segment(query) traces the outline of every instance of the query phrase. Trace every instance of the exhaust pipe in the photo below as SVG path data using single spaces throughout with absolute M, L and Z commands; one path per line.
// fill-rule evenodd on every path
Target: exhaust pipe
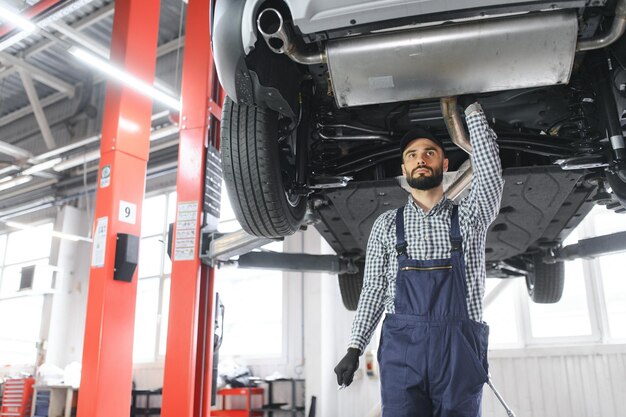
M 257 27 L 270 49 L 277 54 L 284 54 L 297 63 L 306 65 L 321 64 L 326 63 L 326 52 L 304 52 L 299 50 L 295 44 L 289 30 L 285 25 L 282 16 L 278 10 L 271 8 L 267 8 L 260 13 L 257 19 Z
M 622 36 L 626 29 L 626 0 L 618 0 L 615 11 L 615 16 L 610 30 L 603 36 L 596 37 L 591 39 L 579 42 L 576 47 L 577 52 L 587 51 L 605 47 L 613 43 Z
M 472 147 L 467 134 L 464 129 L 461 120 L 457 107 L 457 101 L 456 97 L 445 97 L 440 99 L 440 105 L 442 114 L 449 134 L 453 142 L 467 153 L 472 154 Z
M 466 152 L 471 155 L 472 151 L 472 146 L 462 124 L 460 115 L 457 108 L 457 101 L 456 97 L 445 97 L 440 99 L 440 106 L 444 121 L 450 137 L 455 144 Z M 452 200 L 455 200 L 471 183 L 473 176 L 473 170 L 471 164 L 468 164 L 464 171 L 460 172 L 455 180 L 445 191 L 446 195 Z

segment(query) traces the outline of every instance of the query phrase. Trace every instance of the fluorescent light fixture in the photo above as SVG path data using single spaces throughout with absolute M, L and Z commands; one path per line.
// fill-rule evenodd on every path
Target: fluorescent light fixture
M 50 233 L 52 237 L 54 237 L 69 240 L 76 242 L 79 241 L 92 242 L 92 239 L 81 236 L 55 231 L 51 231 Z M 6 225 L 12 228 L 23 230 L 32 230 L 36 227 L 29 225 L 12 221 L 3 221 Z
M 26 169 L 21 172 L 22 175 L 29 175 L 50 169 L 62 161 L 62 157 L 58 157 L 32 166 Z
M 19 176 L 14 178 L 8 177 L 11 178 L 0 183 L 0 191 L 1 191 L 21 185 L 26 183 L 32 180 L 32 176 Z
M 32 25 L 35 29 L 40 28 L 44 28 L 72 13 L 78 9 L 92 2 L 94 0 L 79 0 L 73 2 L 47 17 L 42 20 L 35 23 L 25 19 L 18 15 L 22 20 L 26 22 L 27 26 Z M 0 42 L 0 51 L 4 50 L 14 44 L 26 38 L 32 34 L 34 30 L 24 30 L 15 34 Z M 9 24 L 16 25 L 13 19 L 14 12 L 9 9 L 7 9 L 6 19 L 10 19 Z M 0 18 L 5 18 L 4 12 L 0 10 Z M 12 15 L 7 14 L 12 12 Z
M 19 12 L 12 10 L 5 5 L 0 3 L 0 19 L 4 20 L 8 25 L 13 26 L 22 30 L 28 33 L 32 33 L 38 29 L 34 23 L 20 15 Z
M 165 105 L 177 111 L 181 111 L 181 104 L 179 99 L 171 96 L 157 89 L 153 86 L 138 78 L 118 68 L 99 57 L 73 45 L 68 51 L 71 54 L 81 61 L 91 66 L 104 74 L 117 80 L 126 86 Z

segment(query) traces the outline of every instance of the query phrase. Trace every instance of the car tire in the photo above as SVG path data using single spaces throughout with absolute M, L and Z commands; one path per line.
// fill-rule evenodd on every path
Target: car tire
M 357 273 L 351 273 L 339 274 L 338 279 L 341 296 L 345 308 L 350 311 L 355 311 L 357 308 L 363 284 L 364 270 L 364 261 L 357 261 L 356 264 L 359 269 Z
M 230 98 L 226 98 L 223 105 L 221 128 L 221 146 L 223 170 L 226 187 L 234 213 L 241 226 L 248 233 L 259 237 L 278 238 L 290 235 L 299 229 L 306 211 L 306 198 L 301 196 L 291 197 L 286 188 L 288 182 L 285 177 L 290 167 L 286 165 L 285 158 L 281 158 L 281 152 L 278 142 L 278 131 L 279 115 L 274 111 L 247 105 L 234 103 Z
M 556 262 L 552 264 L 543 263 L 541 256 L 535 256 L 531 270 L 526 276 L 526 284 L 529 296 L 535 303 L 548 304 L 558 302 L 562 297 L 564 286 L 564 262 Z

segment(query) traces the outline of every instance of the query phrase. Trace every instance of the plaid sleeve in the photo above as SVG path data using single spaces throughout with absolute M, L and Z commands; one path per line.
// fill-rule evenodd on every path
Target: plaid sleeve
M 363 285 L 355 317 L 353 323 L 349 347 L 358 348 L 362 353 L 369 342 L 376 327 L 384 311 L 383 299 L 387 288 L 387 281 L 385 273 L 389 260 L 389 254 L 385 247 L 384 241 L 387 232 L 390 214 L 395 214 L 395 209 L 378 217 L 373 226 L 368 242 Z
M 471 160 L 474 173 L 470 192 L 466 199 L 465 204 L 474 208 L 474 212 L 480 222 L 486 227 L 498 216 L 504 181 L 502 177 L 502 171 L 498 148 L 496 141 L 497 137 L 495 133 L 490 127 L 482 111 L 476 111 L 465 117 L 469 129 L 472 148 Z

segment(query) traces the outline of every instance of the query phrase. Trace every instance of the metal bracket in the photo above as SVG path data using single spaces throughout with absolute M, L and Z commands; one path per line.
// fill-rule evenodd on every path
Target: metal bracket
M 273 239 L 251 235 L 242 230 L 226 234 L 217 233 L 212 230 L 208 231 L 204 229 L 201 232 L 201 239 L 200 258 L 203 263 L 213 267 L 217 261 L 227 261 L 233 257 L 241 255 L 280 239 Z

